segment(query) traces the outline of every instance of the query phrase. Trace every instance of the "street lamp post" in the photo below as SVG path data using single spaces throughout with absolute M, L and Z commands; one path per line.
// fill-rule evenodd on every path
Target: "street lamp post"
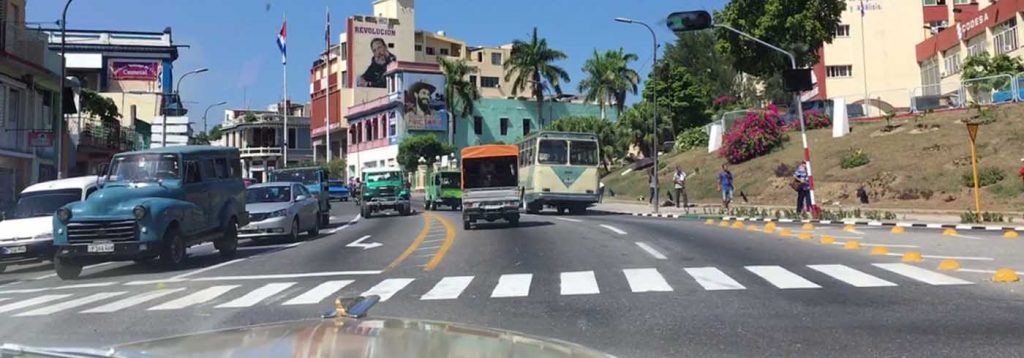
M 176 97 L 180 103 L 179 91 L 181 83 L 187 76 L 208 71 L 208 68 L 204 67 L 187 72 L 180 76 L 175 86 L 173 94 L 175 99 Z M 167 129 L 167 125 L 166 102 L 161 109 L 162 120 L 161 125 L 162 132 L 161 135 L 161 147 L 166 147 Z
M 653 180 L 654 188 L 652 196 L 653 208 L 654 213 L 659 213 L 659 201 L 658 178 L 659 160 L 658 151 L 659 147 L 658 142 L 658 133 L 657 114 L 658 110 L 657 101 L 657 94 L 652 91 L 653 117 L 653 170 Z M 657 54 L 658 44 L 656 34 L 650 26 L 644 22 L 622 17 L 618 17 L 613 20 L 618 22 L 630 24 L 638 24 L 647 28 L 652 36 L 653 44 L 653 51 L 652 72 L 654 72 L 657 64 Z
M 224 105 L 228 102 L 222 101 L 220 102 L 209 105 L 204 111 L 203 118 L 204 129 L 203 132 L 208 135 L 207 117 L 208 111 L 212 108 L 217 106 Z
M 56 160 L 57 174 L 58 179 L 64 179 L 63 163 L 64 159 L 63 150 L 64 114 L 64 89 L 66 73 L 66 21 L 68 9 L 73 0 L 67 0 L 63 9 L 60 23 L 61 27 L 61 69 L 59 81 L 60 101 L 58 105 L 59 113 L 59 117 L 55 126 L 56 150 L 55 156 Z

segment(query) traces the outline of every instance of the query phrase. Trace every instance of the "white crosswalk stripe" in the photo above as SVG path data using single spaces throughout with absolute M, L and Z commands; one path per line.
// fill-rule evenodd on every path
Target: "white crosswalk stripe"
M 19 301 L 0 306 L 0 313 L 4 313 L 45 303 L 69 297 L 72 294 L 56 294 L 54 295 L 45 295 Z
M 240 286 L 241 285 L 224 285 L 220 286 L 214 286 L 206 288 L 191 294 L 162 304 L 150 308 L 147 310 L 171 310 L 180 309 L 210 301 L 226 293 L 231 290 Z
M 971 282 L 936 272 L 905 264 L 899 263 L 886 263 L 884 264 L 878 263 L 873 265 L 875 266 L 894 273 L 922 282 L 933 285 L 951 285 L 972 284 Z
M 639 269 L 622 269 L 632 292 L 668 292 L 673 291 L 672 287 L 668 284 L 662 275 L 655 268 L 643 268 Z
M 57 304 L 43 307 L 33 310 L 15 315 L 16 317 L 29 316 L 37 316 L 48 315 L 62 311 L 86 305 L 95 302 L 118 296 L 127 293 L 125 292 L 102 292 L 99 293 L 72 300 L 67 301 Z
M 758 266 L 745 266 L 747 270 L 759 276 L 778 288 L 783 289 L 821 288 L 822 287 L 784 268 L 777 266 L 760 265 Z
M 379 295 L 381 301 L 386 301 L 399 291 L 415 280 L 411 278 L 394 278 L 392 279 L 385 279 L 362 294 L 362 296 L 375 295 Z
M 218 308 L 233 308 L 250 307 L 262 301 L 287 289 L 295 284 L 295 282 L 284 282 L 282 283 L 270 283 L 248 293 L 243 296 L 228 302 L 215 306 Z
M 501 276 L 491 295 L 492 298 L 515 297 L 524 297 L 528 296 L 532 280 L 532 274 L 506 274 Z
M 435 300 L 456 299 L 469 285 L 473 279 L 473 276 L 456 276 L 452 277 L 444 277 L 429 291 L 420 298 L 423 300 Z
M 185 288 L 176 288 L 172 289 L 162 289 L 146 292 L 135 296 L 129 297 L 94 308 L 82 311 L 82 313 L 107 313 L 114 312 L 153 300 L 164 296 L 185 290 Z
M 808 265 L 808 267 L 815 270 L 856 287 L 887 287 L 898 286 L 895 283 L 867 274 L 844 265 Z
M 563 272 L 560 276 L 560 295 L 576 295 L 599 294 L 599 288 L 593 271 L 581 271 L 577 272 Z
M 353 280 L 333 280 L 322 283 L 298 296 L 282 304 L 285 305 L 316 304 L 345 287 L 353 282 Z
M 742 290 L 746 289 L 744 286 L 716 268 L 712 267 L 693 267 L 683 269 L 706 290 Z

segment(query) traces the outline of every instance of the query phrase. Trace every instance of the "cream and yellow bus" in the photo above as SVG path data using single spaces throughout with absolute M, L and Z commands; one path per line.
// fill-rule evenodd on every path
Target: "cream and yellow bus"
M 585 209 L 598 201 L 599 170 L 599 143 L 595 134 L 586 133 L 540 131 L 527 136 L 518 144 L 520 152 L 519 161 L 519 185 L 522 192 L 523 205 L 528 213 L 537 213 L 545 207 L 554 208 L 560 213 L 567 211 L 574 214 L 585 214 Z

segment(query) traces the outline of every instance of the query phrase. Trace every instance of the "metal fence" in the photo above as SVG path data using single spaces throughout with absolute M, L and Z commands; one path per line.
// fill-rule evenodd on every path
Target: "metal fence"
M 1012 102 L 1017 100 L 1014 90 L 1016 86 L 1013 80 L 1014 76 L 1010 74 L 999 75 L 966 80 L 962 81 L 962 92 L 965 100 L 963 104 L 975 103 L 980 104 L 995 104 L 999 103 Z

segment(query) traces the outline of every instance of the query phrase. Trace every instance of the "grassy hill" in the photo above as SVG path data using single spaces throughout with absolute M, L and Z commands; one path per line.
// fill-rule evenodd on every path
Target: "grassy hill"
M 852 133 L 842 138 L 832 138 L 830 128 L 808 131 L 817 199 L 825 208 L 859 206 L 855 190 L 864 185 L 871 200 L 870 207 L 939 209 L 963 211 L 975 207 L 971 188 L 964 185 L 962 176 L 971 172 L 969 141 L 966 126 L 959 121 L 975 114 L 974 110 L 933 113 L 918 119 L 894 120 L 892 124 L 898 127 L 888 132 L 883 131 L 885 121 L 852 125 Z M 1024 157 L 1024 105 L 1012 104 L 993 108 L 997 122 L 981 126 L 978 135 L 979 168 L 992 167 L 1003 171 L 1004 179 L 982 188 L 982 208 L 986 211 L 1024 211 L 1024 185 L 1017 174 Z M 803 159 L 799 131 L 793 131 L 782 149 L 744 163 L 731 166 L 736 182 L 736 203 L 744 204 L 738 193 L 745 193 L 750 204 L 795 206 L 795 193 L 788 185 L 792 170 Z M 663 192 L 671 187 L 671 176 L 677 165 L 689 174 L 687 190 L 691 202 L 721 203 L 715 185 L 720 165 L 726 161 L 715 153 L 707 153 L 706 147 L 685 152 L 663 155 L 659 178 Z M 637 200 L 648 192 L 646 172 L 625 172 L 627 167 L 619 167 L 603 178 L 603 182 L 616 193 L 616 200 Z M 848 169 L 841 168 L 840 160 L 848 151 L 861 149 L 871 159 L 865 166 Z

